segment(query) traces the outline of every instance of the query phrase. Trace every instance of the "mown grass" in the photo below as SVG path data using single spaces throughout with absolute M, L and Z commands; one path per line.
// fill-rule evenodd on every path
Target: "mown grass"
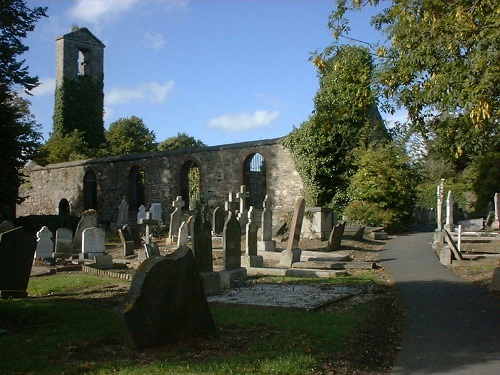
M 0 300 L 0 328 L 7 332 L 0 333 L 0 373 L 11 374 L 273 374 L 307 374 L 318 368 L 323 359 L 342 349 L 348 336 L 364 321 L 370 312 L 370 307 L 361 305 L 342 313 L 252 309 L 236 306 L 224 306 L 210 307 L 217 327 L 217 333 L 211 337 L 143 351 L 134 351 L 126 346 L 119 321 L 111 308 L 99 307 L 84 300 L 48 298 L 29 298 L 18 300 Z M 103 283 L 110 280 L 87 275 L 59 275 L 33 279 L 30 283 L 30 293 L 45 295 L 55 290 L 59 292 Z

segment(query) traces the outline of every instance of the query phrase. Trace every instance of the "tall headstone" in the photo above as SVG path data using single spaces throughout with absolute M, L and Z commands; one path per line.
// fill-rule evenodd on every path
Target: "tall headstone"
M 59 228 L 56 230 L 55 241 L 55 251 L 56 255 L 59 254 L 71 254 L 73 250 L 73 233 L 71 229 L 67 228 Z
M 243 261 L 245 267 L 263 267 L 263 258 L 264 257 L 257 255 L 257 227 L 255 223 L 255 217 L 254 213 L 253 206 L 251 206 L 248 212 L 248 221 L 246 225 L 246 234 L 245 245 L 246 243 L 245 255 Z
M 305 209 L 305 201 L 303 197 L 298 197 L 296 201 L 292 218 L 288 243 L 286 249 L 282 251 L 280 261 L 280 265 L 284 266 L 289 267 L 294 263 L 300 261 L 301 251 L 298 246 L 299 246 L 300 236 L 302 225 Z
M 163 224 L 162 213 L 162 208 L 161 203 L 152 203 L 150 209 L 150 218 L 158 221 L 158 225 L 162 225 Z
M 492 224 L 492 229 L 500 229 L 500 193 L 496 193 L 494 197 L 494 210 L 495 214 L 493 223 Z
M 0 293 L 2 298 L 20 298 L 27 297 L 27 288 L 30 276 L 36 245 L 36 236 L 27 231 L 23 227 L 19 227 L 0 233 Z
M 53 243 L 52 239 L 53 235 L 47 226 L 43 226 L 36 234 L 37 240 L 37 244 L 34 258 L 40 259 L 49 258 L 53 257 Z
M 144 219 L 146 219 L 146 209 L 144 205 L 141 205 L 138 210 L 136 223 L 138 224 L 142 224 Z
M 262 228 L 261 233 L 261 240 L 257 244 L 257 249 L 261 251 L 276 251 L 276 242 L 272 238 L 272 217 L 271 202 L 270 198 L 266 195 L 263 204 L 263 209 L 261 221 Z
M 223 270 L 231 270 L 241 268 L 241 232 L 240 225 L 234 213 L 230 212 L 224 226 L 223 235 Z
M 79 222 L 76 229 L 75 234 L 73 241 L 73 249 L 80 253 L 82 244 L 82 234 L 84 230 L 88 228 L 97 227 L 97 211 L 93 210 L 88 210 L 83 213 L 82 217 Z
M 237 193 L 232 192 L 228 193 L 228 201 L 225 202 L 225 211 L 230 212 L 236 213 L 238 210 L 239 204 L 237 200 L 236 194 Z
M 189 229 L 186 221 L 183 221 L 180 226 L 178 231 L 177 244 L 178 247 L 181 247 L 186 245 L 188 241 L 188 237 Z
M 182 208 L 185 204 L 185 203 L 182 198 L 182 196 L 177 196 L 175 201 L 172 202 L 172 206 L 174 207 L 174 210 L 170 217 L 169 237 L 173 241 L 175 237 L 178 233 L 182 222 Z
M 454 230 L 454 202 L 451 189 L 450 191 L 449 189 L 448 194 L 446 201 L 446 220 L 445 227 L 449 232 L 453 232 Z
M 192 229 L 193 229 L 192 235 L 191 237 L 193 250 L 197 266 L 200 272 L 212 272 L 213 270 L 212 250 L 211 231 L 211 226 L 205 217 L 205 206 L 197 202 L 197 212 L 193 219 L 194 221 Z
M 216 207 L 213 212 L 212 219 L 212 225 L 213 229 L 212 234 L 215 235 L 222 235 L 223 230 L 224 226 L 225 217 L 224 209 L 221 207 Z
M 208 335 L 215 332 L 215 325 L 205 295 L 200 277 L 192 251 L 187 247 L 183 246 L 171 254 L 161 257 L 150 258 L 141 263 L 132 280 L 130 290 L 128 294 L 116 310 L 117 314 L 123 321 L 128 342 L 133 348 L 140 349 L 148 347 L 156 347 L 196 337 Z
M 88 228 L 83 231 L 82 238 L 82 253 L 85 258 L 93 259 L 97 255 L 103 255 L 105 251 L 105 233 L 103 229 L 94 227 L 92 228 Z
M 240 222 L 241 232 L 241 233 L 245 233 L 247 221 L 248 221 L 248 212 L 246 206 L 246 200 L 250 195 L 250 193 L 246 190 L 246 186 L 244 185 L 243 184 L 240 188 L 240 193 L 239 191 L 236 195 L 239 201 L 239 206 L 238 221 Z
M 129 205 L 128 204 L 124 196 L 118 208 L 118 213 L 117 224 L 118 226 L 122 226 L 128 224 Z

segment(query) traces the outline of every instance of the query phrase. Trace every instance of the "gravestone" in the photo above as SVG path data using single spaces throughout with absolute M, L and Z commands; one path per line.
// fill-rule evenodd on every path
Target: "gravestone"
M 118 226 L 122 226 L 128 224 L 129 205 L 128 204 L 124 196 L 118 208 L 118 213 L 117 224 Z
M 146 258 L 149 258 L 161 256 L 159 248 L 157 243 L 152 242 L 144 244 Z
M 176 237 L 179 232 L 179 229 L 181 225 L 182 221 L 182 208 L 185 204 L 186 203 L 182 200 L 182 196 L 177 196 L 175 201 L 172 202 L 172 206 L 174 207 L 174 210 L 170 217 L 170 219 L 169 236 L 171 241 L 174 241 L 174 237 Z
M 188 237 L 189 229 L 186 221 L 183 221 L 180 226 L 178 231 L 177 244 L 178 247 L 181 247 L 186 245 L 188 241 Z
M 124 225 L 121 230 L 129 234 L 128 235 L 127 238 L 131 238 L 134 243 L 134 248 L 138 248 L 142 247 L 142 240 L 138 230 L 133 226 L 128 225 Z
M 96 255 L 95 258 L 95 262 L 94 267 L 101 270 L 113 269 L 113 259 L 111 255 Z
M 144 205 L 141 205 L 138 210 L 136 223 L 138 224 L 142 224 L 144 219 L 146 219 L 146 209 Z
M 1 233 L 14 229 L 15 227 L 13 223 L 7 220 L 6 220 L 1 223 L 0 224 L 0 233 Z
M 212 225 L 213 229 L 212 233 L 214 236 L 218 235 L 222 235 L 223 229 L 224 228 L 225 214 L 224 209 L 221 207 L 216 207 L 213 212 L 212 219 Z
M 150 242 L 150 239 L 151 227 L 161 225 L 160 221 L 156 219 L 152 219 L 151 216 L 152 216 L 150 212 L 146 212 L 146 218 L 142 220 L 142 224 L 146 225 L 145 226 L 145 235 L 144 239 L 146 244 Z
M 77 226 L 73 240 L 73 248 L 76 252 L 80 252 L 82 247 L 82 232 L 88 228 L 97 227 L 97 211 L 93 210 L 86 210 L 83 214 Z
M 244 267 L 263 267 L 263 257 L 257 255 L 257 227 L 255 221 L 253 206 L 251 206 L 248 212 L 248 221 L 246 227 L 246 237 L 245 242 L 246 246 L 244 259 Z
M 247 221 L 248 221 L 248 212 L 246 208 L 246 199 L 250 196 L 250 192 L 246 191 L 246 187 L 247 186 L 243 185 L 240 188 L 240 193 L 239 191 L 236 195 L 239 201 L 239 207 L 238 220 L 240 224 L 241 232 L 241 233 L 245 233 Z
M 19 227 L 0 233 L 0 293 L 2 298 L 20 298 L 27 297 L 27 288 L 30 276 L 36 245 L 36 236 L 27 231 L 23 227 Z
M 195 258 L 197 266 L 200 272 L 213 272 L 212 248 L 211 231 L 211 226 L 209 222 L 205 220 L 205 207 L 198 202 L 197 205 L 197 212 L 193 219 L 192 234 L 191 238 L 192 244 L 192 248 Z
M 449 231 L 450 232 L 454 232 L 454 202 L 451 189 L 450 191 L 449 189 L 448 194 L 446 201 L 446 218 L 445 229 Z
M 327 251 L 332 251 L 339 250 L 341 247 L 341 242 L 344 232 L 346 223 L 345 222 L 340 224 L 335 225 L 330 234 L 328 243 L 327 247 Z
M 124 257 L 134 255 L 135 245 L 134 241 L 133 241 L 129 231 L 121 228 L 117 230 L 123 247 L 123 253 Z
M 83 231 L 82 238 L 82 253 L 84 258 L 93 259 L 97 255 L 103 255 L 105 251 L 105 233 L 103 229 L 94 227 L 92 228 L 88 228 Z
M 276 249 L 276 242 L 272 239 L 273 235 L 272 214 L 271 206 L 271 202 L 270 198 L 266 195 L 263 204 L 263 210 L 261 220 L 262 229 L 261 232 L 261 240 L 257 242 L 257 249 L 260 251 L 270 251 L 274 252 Z
M 238 210 L 239 204 L 236 197 L 236 193 L 232 192 L 231 191 L 228 195 L 228 201 L 225 202 L 225 211 L 227 212 L 231 212 L 236 213 Z
M 148 259 L 141 264 L 133 277 L 129 293 L 115 310 L 122 321 L 125 331 L 125 335 L 130 346 L 136 349 L 142 349 L 148 347 L 156 347 L 196 337 L 200 337 L 215 333 L 215 325 L 205 295 L 202 284 L 193 254 L 189 247 L 183 246 L 167 256 Z
M 37 240 L 35 255 L 34 257 L 38 259 L 53 258 L 53 243 L 52 239 L 53 235 L 47 226 L 43 226 L 36 234 Z
M 230 212 L 224 226 L 223 235 L 223 270 L 230 270 L 237 269 L 241 267 L 241 235 L 240 224 L 236 218 L 236 215 Z
M 72 254 L 73 250 L 73 233 L 71 229 L 67 228 L 59 228 L 56 230 L 55 241 L 55 255 L 59 255 Z
M 288 243 L 286 249 L 282 251 L 280 259 L 280 266 L 290 267 L 294 263 L 300 261 L 301 251 L 298 247 L 300 239 L 300 236 L 305 208 L 305 201 L 303 197 L 298 197 L 296 201 L 292 218 Z
M 495 217 L 491 227 L 493 229 L 500 229 L 500 193 L 495 193 L 494 200 L 494 207 Z
M 163 225 L 162 216 L 162 208 L 161 203 L 152 203 L 150 209 L 150 218 L 158 221 L 158 225 Z

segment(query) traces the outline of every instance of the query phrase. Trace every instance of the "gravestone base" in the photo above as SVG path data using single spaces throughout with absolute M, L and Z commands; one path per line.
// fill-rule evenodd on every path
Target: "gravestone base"
M 372 232 L 370 235 L 373 239 L 378 240 L 384 240 L 388 239 L 388 234 L 382 231 L 375 231 L 377 232 Z
M 444 246 L 440 251 L 439 255 L 440 259 L 440 263 L 445 266 L 448 266 L 452 264 L 452 252 L 449 246 Z
M 212 295 L 219 294 L 221 289 L 221 277 L 219 273 L 217 272 L 201 272 L 200 277 L 202 281 L 203 288 L 206 296 Z
M 242 267 L 236 269 L 221 271 L 219 272 L 220 276 L 220 285 L 222 290 L 240 286 L 244 282 L 247 280 L 247 269 Z
M 291 250 L 283 250 L 281 253 L 280 261 L 280 265 L 284 267 L 291 267 L 293 263 L 298 262 L 300 261 L 301 253 L 301 249 L 295 249 Z
M 242 266 L 247 268 L 250 267 L 263 267 L 263 257 L 258 255 L 244 255 L 246 256 L 242 256 Z
M 95 260 L 96 255 L 97 256 L 101 256 L 106 254 L 102 252 L 88 252 L 86 253 L 80 253 L 80 259 L 86 259 Z
M 276 241 L 272 240 L 269 240 L 265 241 L 258 241 L 257 244 L 257 250 L 260 251 L 266 251 L 275 252 L 276 250 Z
M 496 267 L 493 272 L 493 274 L 490 286 L 490 291 L 495 292 L 500 292 L 500 267 Z

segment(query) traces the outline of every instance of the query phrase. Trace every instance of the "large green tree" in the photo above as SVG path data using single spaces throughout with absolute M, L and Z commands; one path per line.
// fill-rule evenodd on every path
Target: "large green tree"
M 109 147 L 109 153 L 112 155 L 118 155 L 147 152 L 155 150 L 155 135 L 153 131 L 149 130 L 142 120 L 136 116 L 132 116 L 129 118 L 122 118 L 110 124 L 109 130 L 105 134 L 107 143 Z
M 343 46 L 339 48 L 329 48 L 314 56 L 313 60 L 318 69 L 320 87 L 314 99 L 314 111 L 310 118 L 285 138 L 284 144 L 292 153 L 296 167 L 305 183 L 304 195 L 309 205 L 325 206 L 333 202 L 334 207 L 339 208 L 347 203 L 346 191 L 353 168 L 351 151 L 361 143 L 368 144 L 372 138 L 383 137 L 387 135 L 375 105 L 376 101 L 371 86 L 373 69 L 371 56 L 367 49 L 354 46 Z
M 204 147 L 207 145 L 198 139 L 198 140 L 191 136 L 186 133 L 177 133 L 177 136 L 170 137 L 161 142 L 157 145 L 157 149 L 160 151 L 172 150 L 184 148 L 199 147 Z
M 29 49 L 22 41 L 29 32 L 33 31 L 36 23 L 39 19 L 46 16 L 46 8 L 38 7 L 31 9 L 27 7 L 24 1 L 18 0 L 1 0 L 0 5 L 0 147 L 1 152 L 0 161 L 0 206 L 4 215 L 12 216 L 12 206 L 23 199 L 17 196 L 18 188 L 23 181 L 22 169 L 27 160 L 31 158 L 37 146 L 41 136 L 37 129 L 37 125 L 29 112 L 27 101 L 20 98 L 17 92 L 22 91 L 27 93 L 38 85 L 38 78 L 29 74 L 28 67 L 20 56 Z

